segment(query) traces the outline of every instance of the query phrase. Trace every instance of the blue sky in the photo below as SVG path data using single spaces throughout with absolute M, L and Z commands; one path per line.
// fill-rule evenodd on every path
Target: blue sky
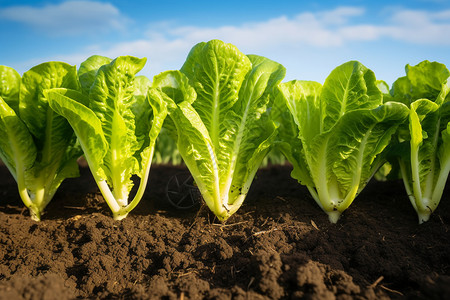
M 390 84 L 398 77 L 404 75 L 404 67 L 407 63 L 414 65 L 426 59 L 443 63 L 450 67 L 450 0 L 370 1 L 268 1 L 264 0 L 252 1 L 138 1 L 124 0 L 96 1 L 92 0 L 76 1 L 47 0 L 43 1 L 22 1 L 0 0 L 0 32 L 2 43 L 0 50 L 0 64 L 12 67 L 21 73 L 44 61 L 59 60 L 78 65 L 90 55 L 97 54 L 113 58 L 122 55 L 132 55 L 149 59 L 142 73 L 150 78 L 164 70 L 180 68 L 191 47 L 200 42 L 216 38 L 235 44 L 243 53 L 262 55 L 281 63 L 288 69 L 285 80 L 298 79 L 323 82 L 333 68 L 348 60 L 358 60 L 374 71 L 378 79 L 383 79 Z

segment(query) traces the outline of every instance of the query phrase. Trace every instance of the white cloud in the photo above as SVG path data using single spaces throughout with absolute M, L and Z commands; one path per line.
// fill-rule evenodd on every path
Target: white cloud
M 302 13 L 293 18 L 288 18 L 284 16 L 279 17 L 260 22 L 248 23 L 238 26 L 226 26 L 214 28 L 205 28 L 184 26 L 168 29 L 169 36 L 198 41 L 216 38 L 226 40 L 246 48 L 267 47 L 274 45 L 281 47 L 292 45 L 306 45 L 324 47 L 343 45 L 345 36 L 338 35 L 336 29 L 348 23 L 353 16 L 358 16 L 364 14 L 364 9 L 355 7 L 339 7 L 333 10 L 321 12 L 315 14 L 310 12 Z M 366 39 L 361 37 L 353 37 L 356 39 Z
M 384 27 L 380 27 L 380 31 L 385 35 L 394 39 L 408 42 L 416 44 L 450 45 L 450 39 L 448 38 L 450 33 L 450 10 L 441 11 L 437 13 L 417 10 L 404 10 L 393 15 L 391 19 L 391 24 Z
M 398 9 L 376 23 L 358 23 L 353 20 L 358 17 L 363 17 L 366 13 L 365 9 L 361 7 L 342 6 L 331 10 L 315 12 L 303 12 L 292 18 L 281 16 L 264 21 L 216 27 L 176 26 L 172 24 L 154 24 L 146 34 L 149 45 L 155 42 L 172 45 L 174 41 L 191 44 L 200 41 L 216 38 L 228 41 L 249 49 L 256 49 L 272 47 L 297 47 L 303 45 L 317 47 L 332 47 L 341 46 L 349 42 L 377 40 L 383 38 L 387 38 L 419 44 L 431 43 L 441 45 L 450 45 L 450 39 L 445 38 L 450 31 L 450 10 L 435 12 L 420 10 L 406 10 Z M 96 34 L 110 30 L 123 30 L 130 21 L 121 14 L 119 10 L 110 3 L 78 0 L 73 0 L 54 5 L 50 4 L 42 7 L 22 6 L 16 6 L 0 9 L 0 17 L 10 20 L 23 23 L 53 35 Z M 112 47 L 109 51 L 126 46 L 121 44 Z M 130 43 L 138 43 L 142 46 L 142 41 L 134 41 Z
M 49 35 L 58 35 L 56 36 L 87 34 L 103 32 L 111 30 L 124 30 L 124 24 L 129 22 L 125 17 L 121 15 L 119 10 L 111 4 L 91 1 L 69 1 L 54 5 L 49 4 L 42 7 L 26 6 L 14 6 L 0 9 L 0 17 L 6 20 L 10 20 L 28 25 Z
M 381 30 L 380 32 L 380 27 L 373 25 L 353 25 L 351 26 L 345 26 L 336 30 L 336 34 L 341 38 L 342 42 L 349 41 L 371 41 L 375 40 L 379 38 L 383 35 Z
M 347 23 L 350 17 L 362 16 L 365 12 L 365 9 L 358 7 L 339 7 L 330 11 L 319 12 L 317 15 L 323 24 L 332 25 L 341 25 Z
M 78 64 L 93 53 L 113 57 L 124 55 L 130 55 L 149 58 L 143 73 L 150 77 L 164 70 L 180 68 L 192 46 L 199 42 L 217 38 L 234 44 L 243 52 L 263 55 L 285 64 L 292 78 L 301 78 L 295 68 L 308 72 L 308 78 L 315 80 L 321 79 L 313 76 L 313 72 L 321 72 L 322 77 L 344 59 L 356 59 L 365 57 L 366 53 L 352 53 L 352 45 L 358 45 L 359 52 L 361 43 L 381 41 L 380 47 L 391 41 L 406 42 L 406 45 L 422 44 L 428 46 L 432 45 L 450 47 L 450 39 L 447 38 L 450 31 L 450 11 L 432 12 L 421 10 L 397 10 L 374 22 L 363 22 L 366 11 L 359 7 L 339 7 L 333 10 L 317 12 L 303 12 L 292 18 L 281 16 L 265 21 L 217 27 L 180 26 L 172 23 L 149 24 L 149 28 L 141 39 L 121 42 L 112 45 L 108 41 L 108 46 L 92 45 L 74 55 L 64 55 L 49 58 L 48 60 L 61 60 L 74 64 Z M 115 14 L 108 14 L 114 21 L 121 15 L 117 10 Z M 398 69 L 403 69 L 403 62 L 397 62 L 402 64 Z M 296 67 L 291 67 L 288 63 Z
M 160 42 L 169 41 L 182 41 L 189 44 L 216 38 L 233 43 L 247 49 L 262 49 L 306 46 L 321 47 L 332 47 L 341 46 L 351 42 L 368 41 L 373 41 L 385 38 L 419 44 L 450 45 L 450 39 L 446 38 L 450 30 L 450 10 L 435 13 L 426 11 L 400 10 L 375 23 L 358 23 L 353 21 L 354 17 L 364 16 L 365 10 L 359 7 L 339 7 L 332 10 L 315 13 L 307 12 L 299 14 L 293 18 L 282 16 L 261 22 L 247 23 L 237 26 L 207 27 L 183 26 L 159 26 L 157 32 L 153 27 L 147 34 L 149 43 L 153 40 Z
M 213 39 L 219 39 L 237 45 L 242 52 L 264 55 L 276 59 L 270 53 L 286 53 L 277 56 L 293 59 L 300 55 L 301 47 L 316 47 L 322 49 L 341 46 L 350 40 L 367 40 L 369 36 L 365 27 L 346 27 L 353 16 L 360 16 L 364 14 L 364 9 L 353 7 L 339 7 L 333 10 L 320 12 L 316 14 L 308 12 L 302 13 L 292 18 L 283 16 L 260 22 L 248 23 L 238 26 L 205 27 L 187 26 L 177 26 L 172 23 L 165 23 L 151 24 L 143 39 L 122 42 L 103 48 L 97 45 L 87 47 L 85 51 L 74 55 L 62 55 L 51 59 L 66 61 L 73 64 L 78 64 L 92 54 L 98 54 L 110 57 L 116 57 L 122 55 L 131 55 L 139 57 L 148 57 L 148 62 L 142 73 L 150 77 L 162 71 L 169 69 L 177 69 L 181 67 L 189 51 L 196 43 Z

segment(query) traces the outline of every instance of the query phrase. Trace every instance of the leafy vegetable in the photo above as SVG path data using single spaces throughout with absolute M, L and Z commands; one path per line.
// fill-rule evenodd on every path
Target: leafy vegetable
M 272 89 L 284 78 L 285 70 L 283 66 L 266 58 L 253 55 L 245 56 L 235 46 L 216 40 L 200 43 L 193 47 L 180 71 L 169 71 L 156 76 L 149 93 L 150 98 L 160 102 L 165 101 L 169 103 L 170 111 L 172 134 L 176 140 L 180 154 L 191 173 L 207 205 L 220 220 L 226 220 L 242 205 L 258 168 L 265 156 L 269 152 L 276 135 L 275 127 L 266 112 L 272 97 Z
M 182 164 L 182 159 L 180 155 L 175 141 L 170 135 L 169 131 L 163 126 L 156 142 L 153 163 L 160 164 L 167 164 L 178 165 Z
M 79 140 L 88 164 L 97 183 L 116 220 L 123 219 L 139 202 L 143 195 L 147 182 L 156 140 L 167 113 L 166 102 L 160 102 L 156 99 L 149 102 L 146 95 L 151 82 L 145 77 L 135 77 L 136 73 L 142 69 L 146 60 L 129 56 L 119 57 L 112 61 L 103 57 L 95 56 L 88 59 L 80 68 L 80 78 L 83 88 L 83 93 L 68 89 L 54 89 L 47 91 L 51 107 L 59 114 L 65 117 L 73 128 Z M 132 175 L 137 175 L 141 179 L 136 193 L 132 201 L 128 203 L 129 194 L 134 184 L 132 180 Z
M 358 62 L 350 61 L 334 69 L 323 84 L 309 81 L 292 81 L 280 84 L 278 97 L 273 110 L 273 117 L 279 124 L 278 148 L 282 151 L 293 166 L 292 176 L 307 187 L 315 201 L 329 216 L 331 222 L 336 223 L 344 210 L 348 208 L 376 171 L 384 163 L 383 152 L 400 123 L 406 119 L 409 109 L 401 103 L 390 102 L 383 105 L 382 93 L 378 88 L 374 73 Z
M 32 68 L 21 77 L 16 71 L 8 67 L 0 66 L 0 157 L 13 175 L 17 183 L 20 195 L 25 205 L 29 208 L 32 219 L 39 221 L 43 211 L 64 179 L 79 176 L 76 159 L 81 155 L 81 150 L 76 143 L 76 138 L 71 127 L 65 119 L 55 114 L 48 104 L 48 100 L 44 93 L 45 89 L 52 88 L 68 88 L 79 91 L 80 87 L 75 67 L 61 62 L 47 62 Z
M 398 138 L 400 143 L 395 150 L 397 155 L 404 184 L 412 204 L 418 215 L 419 223 L 427 221 L 440 202 L 450 169 L 450 95 L 450 84 L 449 79 L 450 73 L 445 65 L 435 62 L 424 61 L 415 66 L 406 65 L 406 76 L 401 77 L 394 82 L 390 95 L 392 99 L 406 104 L 410 107 L 409 126 L 399 130 Z

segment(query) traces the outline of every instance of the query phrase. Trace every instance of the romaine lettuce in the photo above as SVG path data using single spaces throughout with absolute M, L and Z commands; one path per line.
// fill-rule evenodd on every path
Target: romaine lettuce
M 279 85 L 279 93 L 272 111 L 272 117 L 279 125 L 278 147 L 293 165 L 292 177 L 307 187 L 315 201 L 328 215 L 331 222 L 336 223 L 342 213 L 353 201 L 384 161 L 381 154 L 390 141 L 398 126 L 407 118 L 408 109 L 404 104 L 394 102 L 383 104 L 382 92 L 378 89 L 374 73 L 358 62 L 350 61 L 334 69 L 327 78 L 323 86 L 319 83 L 308 81 L 290 81 Z
M 156 76 L 149 94 L 154 101 L 169 103 L 170 118 L 171 122 L 167 124 L 176 140 L 180 154 L 191 173 L 207 205 L 218 218 L 223 221 L 229 218 L 242 205 L 258 168 L 271 147 L 276 135 L 276 128 L 268 116 L 267 111 L 274 87 L 284 78 L 285 70 L 283 66 L 264 57 L 243 54 L 234 46 L 218 40 L 213 40 L 206 43 L 200 43 L 193 47 L 180 71 L 169 71 Z
M 130 211 L 139 203 L 144 193 L 147 183 L 156 140 L 167 113 L 166 102 L 147 101 L 147 91 L 151 83 L 146 77 L 135 76 L 145 65 L 146 59 L 140 59 L 129 56 L 119 57 L 112 61 L 106 57 L 95 56 L 90 58 L 80 66 L 80 81 L 83 88 L 83 92 L 66 89 L 54 89 L 46 91 L 52 109 L 66 118 L 74 130 L 83 150 L 87 162 L 103 196 L 112 211 L 114 219 L 119 220 L 125 218 Z M 140 179 L 139 186 L 132 201 L 128 202 L 131 189 L 134 185 L 131 175 L 137 175 Z
M 409 124 L 398 131 L 398 137 L 399 143 L 393 152 L 397 156 L 404 184 L 411 203 L 418 215 L 419 223 L 423 223 L 429 219 L 432 212 L 437 208 L 442 196 L 450 169 L 450 83 L 450 72 L 444 65 L 436 62 L 424 61 L 415 66 L 406 65 L 406 76 L 398 78 L 394 83 L 390 93 L 393 100 L 404 103 L 410 107 Z
M 44 209 L 53 197 L 57 189 L 65 178 L 75 177 L 79 175 L 78 170 L 77 159 L 82 153 L 72 129 L 66 120 L 53 112 L 49 106 L 44 91 L 49 88 L 69 88 L 75 90 L 81 89 L 77 76 L 76 68 L 65 63 L 57 62 L 48 62 L 36 66 L 24 73 L 23 78 L 11 68 L 0 65 L 0 157 L 16 180 L 21 198 L 30 211 L 32 219 L 39 221 Z

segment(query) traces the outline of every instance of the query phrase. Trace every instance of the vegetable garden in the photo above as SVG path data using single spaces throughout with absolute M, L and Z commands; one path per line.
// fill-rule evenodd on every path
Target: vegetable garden
M 335 68 L 323 83 L 296 80 L 284 83 L 285 68 L 278 63 L 258 55 L 244 55 L 233 45 L 214 40 L 194 46 L 180 70 L 166 71 L 150 79 L 137 75 L 147 60 L 128 56 L 112 59 L 100 56 L 91 56 L 77 68 L 62 62 L 43 63 L 20 75 L 10 67 L 0 66 L 0 157 L 3 162 L 0 211 L 0 233 L 1 247 L 0 292 L 28 299 L 51 297 L 64 298 L 243 298 L 352 298 L 444 297 L 449 290 L 449 204 L 445 189 L 450 167 L 450 71 L 441 63 L 424 61 L 406 68 L 406 74 L 390 87 L 365 66 L 352 60 Z M 169 200 L 174 193 L 193 202 L 187 208 Z M 188 189 L 180 189 L 189 181 Z

